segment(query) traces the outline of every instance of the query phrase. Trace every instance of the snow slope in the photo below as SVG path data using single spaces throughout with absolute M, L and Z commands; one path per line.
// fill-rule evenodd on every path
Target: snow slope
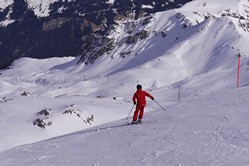
M 245 42 L 249 39 L 248 31 L 243 25 L 247 22 L 248 16 L 241 11 L 248 11 L 248 1 L 234 1 L 222 5 L 226 1 L 211 1 L 207 2 L 199 1 L 194 1 L 179 9 L 158 13 L 154 15 L 149 24 L 143 25 L 143 20 L 135 24 L 135 28 L 131 30 L 123 23 L 114 31 L 110 37 L 115 38 L 120 47 L 116 47 L 115 50 L 98 59 L 94 65 L 84 70 L 84 72 L 90 75 L 113 75 L 123 78 L 124 74 L 132 75 L 133 72 L 135 77 L 149 86 L 154 83 L 148 83 L 148 79 L 142 74 L 136 74 L 154 70 L 149 81 L 162 86 L 166 86 L 177 81 L 212 72 L 216 73 L 221 71 L 220 76 L 225 74 L 230 75 L 231 70 L 234 71 L 237 66 L 237 56 L 239 52 L 242 56 L 242 61 L 244 68 L 248 60 L 248 48 Z M 126 33 L 130 30 L 134 34 L 143 30 L 150 32 L 149 37 L 134 44 L 127 44 L 123 42 L 130 34 Z M 243 16 L 245 20 L 238 19 Z M 193 9 L 189 6 L 197 6 Z M 164 74 L 167 70 L 167 75 Z M 215 81 L 220 81 L 220 78 Z
M 17 147 L 0 153 L 1 166 L 15 165 L 24 166 L 30 165 L 34 166 L 43 165 L 67 165 L 72 164 L 76 166 L 102 165 L 115 166 L 117 165 L 122 166 L 129 165 L 160 166 L 167 165 L 171 166 L 178 165 L 222 165 L 226 166 L 243 165 L 249 165 L 248 155 L 249 151 L 248 111 L 247 104 L 249 99 L 248 90 L 248 86 L 240 89 L 235 89 L 212 94 L 194 99 L 183 101 L 182 102 L 168 107 L 166 112 L 158 109 L 145 115 L 144 123 L 141 125 L 126 125 L 125 120 L 117 121 L 96 127 L 62 136 L 36 143 Z
M 26 58 L 19 59 L 7 70 L 1 71 L 0 80 L 0 152 L 1 165 L 109 165 L 166 165 L 248 165 L 248 123 L 247 119 L 248 87 L 249 78 L 247 74 L 248 68 L 248 51 L 247 41 L 249 40 L 247 24 L 249 19 L 247 15 L 248 1 L 243 0 L 219 1 L 212 0 L 208 1 L 196 0 L 179 9 L 157 13 L 153 16 L 148 24 L 143 24 L 143 18 L 134 22 L 124 21 L 134 25 L 134 29 L 129 29 L 131 33 L 127 33 L 128 27 L 124 22 L 120 22 L 110 36 L 115 39 L 117 46 L 114 50 L 102 56 L 93 65 L 77 64 L 79 58 L 70 57 L 45 59 L 41 60 Z M 131 99 L 137 84 L 142 84 L 143 88 L 153 95 L 158 103 L 168 110 L 165 112 L 154 102 L 149 99 L 143 125 L 127 126 L 125 119 L 133 106 Z M 146 30 L 150 33 L 147 38 L 132 44 L 128 44 L 123 40 L 130 35 L 141 31 Z M 239 52 L 241 56 L 241 77 L 240 88 L 236 88 L 237 68 L 237 56 Z M 38 121 L 42 121 L 43 128 L 37 126 Z
M 0 11 L 2 11 L 7 7 L 12 4 L 13 4 L 14 1 L 12 0 L 1 0 L 0 3 Z
M 34 0 L 25 0 L 29 8 L 33 10 L 36 16 L 40 17 L 44 17 L 49 16 L 50 9 L 49 8 L 50 4 L 54 4 L 52 3 L 59 1 L 57 0 L 38 0 L 40 1 Z

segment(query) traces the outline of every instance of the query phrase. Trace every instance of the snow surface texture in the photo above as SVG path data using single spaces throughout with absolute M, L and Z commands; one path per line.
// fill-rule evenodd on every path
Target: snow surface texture
M 10 19 L 10 14 L 12 13 L 13 9 L 14 8 L 10 8 L 10 10 L 9 10 L 5 20 L 4 21 L 0 21 L 0 27 L 4 26 L 8 26 L 6 25 L 13 23 L 15 20 Z M 13 4 L 14 1 L 12 0 L 1 0 L 0 3 L 0 11 L 3 11 L 4 9 L 12 4 Z
M 27 3 L 29 8 L 33 10 L 36 16 L 37 15 L 39 17 L 44 17 L 49 16 L 49 12 L 50 12 L 49 8 L 50 4 L 54 4 L 52 3 L 56 2 L 60 0 L 26 0 L 26 4 Z
M 77 64 L 79 58 L 55 58 L 39 60 L 27 58 L 18 59 L 9 70 L 1 71 L 0 88 L 0 166 L 15 165 L 21 166 L 34 165 L 72 165 L 79 166 L 100 165 L 111 166 L 122 165 L 168 166 L 182 165 L 222 165 L 226 166 L 243 165 L 249 165 L 249 156 L 248 104 L 249 96 L 248 57 L 249 49 L 247 45 L 249 38 L 246 24 L 248 20 L 247 9 L 249 5 L 247 1 L 232 0 L 228 3 L 224 0 L 212 0 L 208 1 L 196 0 L 176 10 L 172 10 L 155 14 L 149 24 L 144 25 L 138 19 L 135 28 L 131 30 L 133 34 L 145 29 L 150 32 L 149 37 L 136 43 L 129 45 L 121 41 L 128 36 L 126 24 L 119 24 L 111 36 L 121 46 L 100 58 L 92 65 Z M 131 98 L 138 83 L 154 97 L 167 111 L 163 110 L 157 103 L 148 99 L 143 125 L 126 125 L 126 118 L 133 105 Z M 236 88 L 237 55 L 240 51 L 241 56 L 241 88 Z
M 110 4 L 114 4 L 115 0 L 109 0 L 108 4 L 109 3 Z
M 13 4 L 14 0 L 1 0 L 0 3 L 0 11 L 2 11 L 7 7 L 12 4 Z
M 121 166 L 130 165 L 159 166 L 170 165 L 168 166 L 181 165 L 222 165 L 226 166 L 245 165 L 249 165 L 249 145 L 248 114 L 249 88 L 247 87 L 242 89 L 225 91 L 213 94 L 200 98 L 187 100 L 181 103 L 167 107 L 167 113 L 159 110 L 146 114 L 143 125 L 127 125 L 124 120 L 118 121 L 81 131 L 29 145 L 20 146 L 0 153 L 1 166 L 18 165 L 22 166 L 33 165 L 44 165 L 48 166 L 57 165 L 67 165 L 72 164 L 76 166 L 88 165 Z

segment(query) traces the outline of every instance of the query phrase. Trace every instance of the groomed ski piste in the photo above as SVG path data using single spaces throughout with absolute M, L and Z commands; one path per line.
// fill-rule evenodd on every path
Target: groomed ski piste
M 146 114 L 144 120 L 144 124 L 132 125 L 127 125 L 123 119 L 102 125 L 61 136 L 36 143 L 16 147 L 12 149 L 4 151 L 0 153 L 1 165 L 19 165 L 23 166 L 32 165 L 68 165 L 70 164 L 77 165 L 142 165 L 149 166 L 154 165 L 158 166 L 169 165 L 238 165 L 246 165 L 249 163 L 248 154 L 248 142 L 249 138 L 248 121 L 248 108 L 247 104 L 249 99 L 248 88 L 243 88 L 239 90 L 225 91 L 221 93 L 210 95 L 206 97 L 184 102 L 167 107 L 167 112 L 163 112 L 159 109 Z
M 40 60 L 27 58 L 22 58 L 16 61 L 9 69 L 1 71 L 0 80 L 0 166 L 66 166 L 70 165 L 79 166 L 177 166 L 242 166 L 249 165 L 249 111 L 248 107 L 249 99 L 249 87 L 248 64 L 249 50 L 248 46 L 249 36 L 247 28 L 249 2 L 245 0 L 208 0 L 195 0 L 178 9 L 156 13 L 149 24 L 143 26 L 138 19 L 134 33 L 145 28 L 151 33 L 148 38 L 140 41 L 136 44 L 128 45 L 122 42 L 127 34 L 126 26 L 120 23 L 112 34 L 119 46 L 109 53 L 104 55 L 91 65 L 78 63 L 79 57 L 52 58 Z M 129 112 L 133 106 L 132 96 L 136 89 L 136 84 L 141 84 L 145 90 L 154 96 L 155 102 L 147 98 L 146 112 L 142 124 L 134 125 L 126 125 L 131 121 L 134 109 L 126 121 Z M 237 87 L 237 54 L 241 53 L 241 73 L 239 87 Z M 124 57 L 119 56 L 124 52 L 132 52 Z M 157 101 L 165 110 L 156 103 Z

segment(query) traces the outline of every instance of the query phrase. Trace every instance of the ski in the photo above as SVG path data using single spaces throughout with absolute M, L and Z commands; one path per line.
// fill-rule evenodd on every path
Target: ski
M 125 122 L 129 125 L 135 125 L 142 124 L 142 122 L 133 123 L 129 122 Z

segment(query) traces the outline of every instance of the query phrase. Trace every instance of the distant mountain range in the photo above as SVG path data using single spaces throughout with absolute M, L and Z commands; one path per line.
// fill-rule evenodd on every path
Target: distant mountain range
M 90 47 L 88 36 L 94 36 L 96 35 L 105 36 L 116 23 L 116 21 L 124 18 L 128 18 L 136 19 L 143 16 L 149 15 L 156 12 L 179 7 L 192 0 L 83 0 L 54 0 L 50 1 L 44 0 L 40 1 L 28 0 L 14 0 L 8 1 L 0 2 L 0 67 L 3 68 L 9 65 L 12 61 L 21 57 L 43 58 L 54 57 L 58 57 L 84 55 Z

